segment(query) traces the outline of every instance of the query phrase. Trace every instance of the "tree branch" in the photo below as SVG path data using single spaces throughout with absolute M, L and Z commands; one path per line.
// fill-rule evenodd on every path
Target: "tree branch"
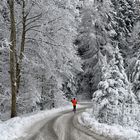
M 54 44 L 50 42 L 46 41 L 41 41 L 43 42 L 50 45 L 55 46 L 60 46 L 67 47 L 59 44 Z M 38 40 L 34 38 L 27 38 L 25 39 L 33 40 L 37 42 L 41 40 Z
M 31 20 L 35 18 L 39 18 L 38 17 L 42 16 L 42 13 L 39 14 L 34 16 L 27 19 L 28 20 L 26 21 Z
M 27 32 L 32 29 L 38 27 L 42 26 L 40 25 L 35 25 L 33 26 L 32 26 L 26 29 L 25 32 Z
M 36 21 L 40 19 L 41 17 L 42 16 L 38 17 L 35 19 L 31 21 L 26 24 L 26 27 Z
M 54 21 L 62 18 L 62 16 L 59 17 L 49 21 L 48 23 L 54 22 Z

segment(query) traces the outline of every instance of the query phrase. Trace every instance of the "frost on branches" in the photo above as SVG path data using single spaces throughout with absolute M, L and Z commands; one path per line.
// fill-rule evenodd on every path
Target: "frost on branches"
M 140 103 L 140 60 L 136 60 L 135 65 L 133 69 L 132 78 L 133 83 L 132 84 L 132 89 L 137 97 L 137 98 Z
M 23 64 L 29 67 L 23 68 L 21 79 L 22 79 L 21 84 L 20 90 L 21 96 L 19 102 L 24 99 L 26 100 L 27 104 L 31 102 L 33 104 L 26 110 L 30 112 L 35 109 L 35 110 L 39 108 L 42 109 L 47 108 L 51 108 L 59 106 L 64 102 L 66 102 L 66 96 L 62 89 L 62 85 L 66 82 L 70 83 L 74 83 L 74 79 L 76 72 L 80 70 L 80 59 L 76 56 L 76 52 L 75 47 L 73 44 L 74 37 L 76 36 L 76 31 L 77 23 L 75 17 L 78 16 L 78 11 L 76 10 L 76 6 L 78 1 L 68 0 L 70 1 L 55 1 L 57 0 L 51 1 L 42 1 L 38 3 L 42 8 L 37 9 L 38 5 L 34 5 L 34 9 L 32 11 L 30 15 L 34 14 L 35 11 L 43 14 L 39 22 L 33 24 L 39 24 L 40 26 L 34 30 L 32 30 L 27 34 L 29 39 L 28 42 L 29 47 L 25 48 Z M 27 93 L 26 97 L 25 98 L 24 93 Z M 27 101 L 27 95 L 30 96 Z M 74 89 L 72 92 L 75 93 Z M 24 108 L 26 107 L 21 107 Z
M 73 45 L 74 39 L 77 34 L 77 28 L 79 12 L 76 8 L 78 4 L 79 0 L 60 0 L 46 1 L 42 0 L 38 1 L 34 0 L 24 0 L 25 4 L 24 6 L 23 1 L 15 0 L 15 4 L 16 28 L 16 36 L 17 34 L 16 47 L 17 63 L 21 71 L 17 77 L 20 77 L 20 81 L 19 88 L 17 96 L 17 113 L 20 114 L 31 112 L 35 110 L 43 109 L 48 108 L 48 109 L 62 105 L 63 102 L 67 103 L 66 93 L 63 89 L 63 84 L 67 83 L 71 91 L 71 94 L 75 94 L 75 80 L 77 72 L 81 70 L 80 58 L 76 54 L 76 46 Z M 10 112 L 10 100 L 11 96 L 9 74 L 9 49 L 2 47 L 5 45 L 0 45 L 0 64 L 0 93 L 2 97 L 0 100 L 0 108 L 6 112 Z M 9 23 L 9 9 L 6 1 L 6 4 L 3 0 L 0 4 L 0 44 L 3 40 L 9 40 L 9 36 L 10 28 L 8 27 Z M 27 14 L 26 25 L 26 30 L 24 48 L 21 54 L 22 30 L 23 30 L 22 19 L 23 14 Z M 3 116 L 3 111 L 1 111 L 1 112 Z M 4 43 L 8 44 L 7 41 Z M 0 116 L 1 119 L 1 113 Z
M 94 103 L 93 109 L 93 113 L 96 119 L 101 123 L 113 124 L 128 125 L 133 125 L 134 123 L 132 120 L 133 116 L 129 114 L 131 114 L 133 110 L 133 107 L 137 108 L 137 103 L 134 94 L 131 92 L 128 80 L 127 79 L 123 65 L 123 60 L 120 53 L 118 48 L 117 47 L 113 53 L 113 58 L 107 65 L 107 62 L 105 61 L 102 68 L 102 79 L 98 85 L 98 89 L 93 95 L 93 105 Z

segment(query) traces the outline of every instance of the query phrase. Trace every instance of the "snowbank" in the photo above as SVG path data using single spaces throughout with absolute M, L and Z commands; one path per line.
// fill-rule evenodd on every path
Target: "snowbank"
M 57 115 L 63 111 L 70 110 L 72 109 L 72 106 L 69 105 L 69 106 L 64 107 L 56 109 L 41 111 L 37 113 L 19 117 L 16 117 L 4 122 L 0 122 L 0 140 L 17 140 L 19 138 L 23 138 L 27 136 L 28 134 L 28 129 L 32 126 L 37 125 L 35 124 L 39 124 L 36 129 L 37 129 L 41 128 L 41 124 L 43 127 L 44 122 L 46 122 L 53 117 Z M 83 106 L 78 105 L 78 109 L 79 108 Z M 40 123 L 41 122 L 43 123 Z
M 131 128 L 126 128 L 119 125 L 109 125 L 101 123 L 100 123 L 96 120 L 95 120 L 93 116 L 92 117 L 89 109 L 87 112 L 82 113 L 82 114 L 78 119 L 80 124 L 84 126 L 89 128 L 94 133 L 98 135 L 101 135 L 105 137 L 110 138 L 114 140 L 140 140 L 140 133 L 139 133 Z

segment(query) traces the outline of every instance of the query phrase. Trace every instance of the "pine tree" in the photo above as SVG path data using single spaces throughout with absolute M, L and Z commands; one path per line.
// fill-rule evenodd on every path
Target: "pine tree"
M 116 34 L 112 39 L 113 42 L 118 42 L 118 45 L 123 56 L 124 57 L 126 58 L 127 54 L 129 54 L 130 50 L 129 45 L 130 47 L 130 40 L 132 31 L 135 23 L 137 19 L 137 15 L 135 3 L 133 0 L 111 0 L 113 9 L 112 13 L 113 19 L 111 24 L 116 33 Z
M 109 63 L 105 62 L 103 67 L 102 70 L 103 75 L 101 80 L 98 86 L 98 90 L 93 94 L 93 101 L 94 105 L 93 109 L 93 113 L 98 121 L 102 123 L 106 123 L 110 124 L 114 123 L 121 124 L 121 126 L 124 122 L 123 121 L 125 117 L 127 117 L 124 112 L 125 112 L 125 110 L 126 106 L 131 105 L 135 103 L 135 97 L 132 92 L 131 92 L 129 83 L 127 79 L 127 76 L 125 72 L 123 61 L 123 59 L 120 53 L 118 48 L 117 47 L 113 53 L 113 58 Z
M 94 92 L 97 88 L 98 83 L 101 79 L 101 74 L 102 76 L 101 70 L 102 64 L 100 63 L 102 55 L 106 54 L 108 59 L 110 59 L 111 55 L 111 46 L 109 36 L 113 36 L 115 33 L 110 24 L 111 18 L 112 18 L 110 13 L 111 9 L 109 0 L 107 1 L 102 1 L 90 2 L 90 4 L 86 4 L 86 6 L 81 10 L 82 14 L 82 19 L 81 23 L 79 27 L 79 34 L 76 41 L 75 42 L 76 45 L 78 45 L 78 54 L 81 58 L 83 61 L 83 73 L 81 73 L 81 77 L 82 83 L 80 80 L 81 90 L 80 90 L 84 95 L 82 96 L 87 96 L 87 98 L 92 98 L 93 91 Z
M 140 60 L 139 59 L 135 61 L 135 65 L 133 69 L 132 78 L 132 89 L 134 93 L 137 97 L 137 99 L 140 103 Z

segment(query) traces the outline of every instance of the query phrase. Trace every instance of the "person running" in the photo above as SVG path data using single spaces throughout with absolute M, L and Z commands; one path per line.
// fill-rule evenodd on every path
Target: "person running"
M 71 101 L 73 105 L 73 110 L 75 114 L 76 111 L 76 107 L 77 101 L 74 97 Z

